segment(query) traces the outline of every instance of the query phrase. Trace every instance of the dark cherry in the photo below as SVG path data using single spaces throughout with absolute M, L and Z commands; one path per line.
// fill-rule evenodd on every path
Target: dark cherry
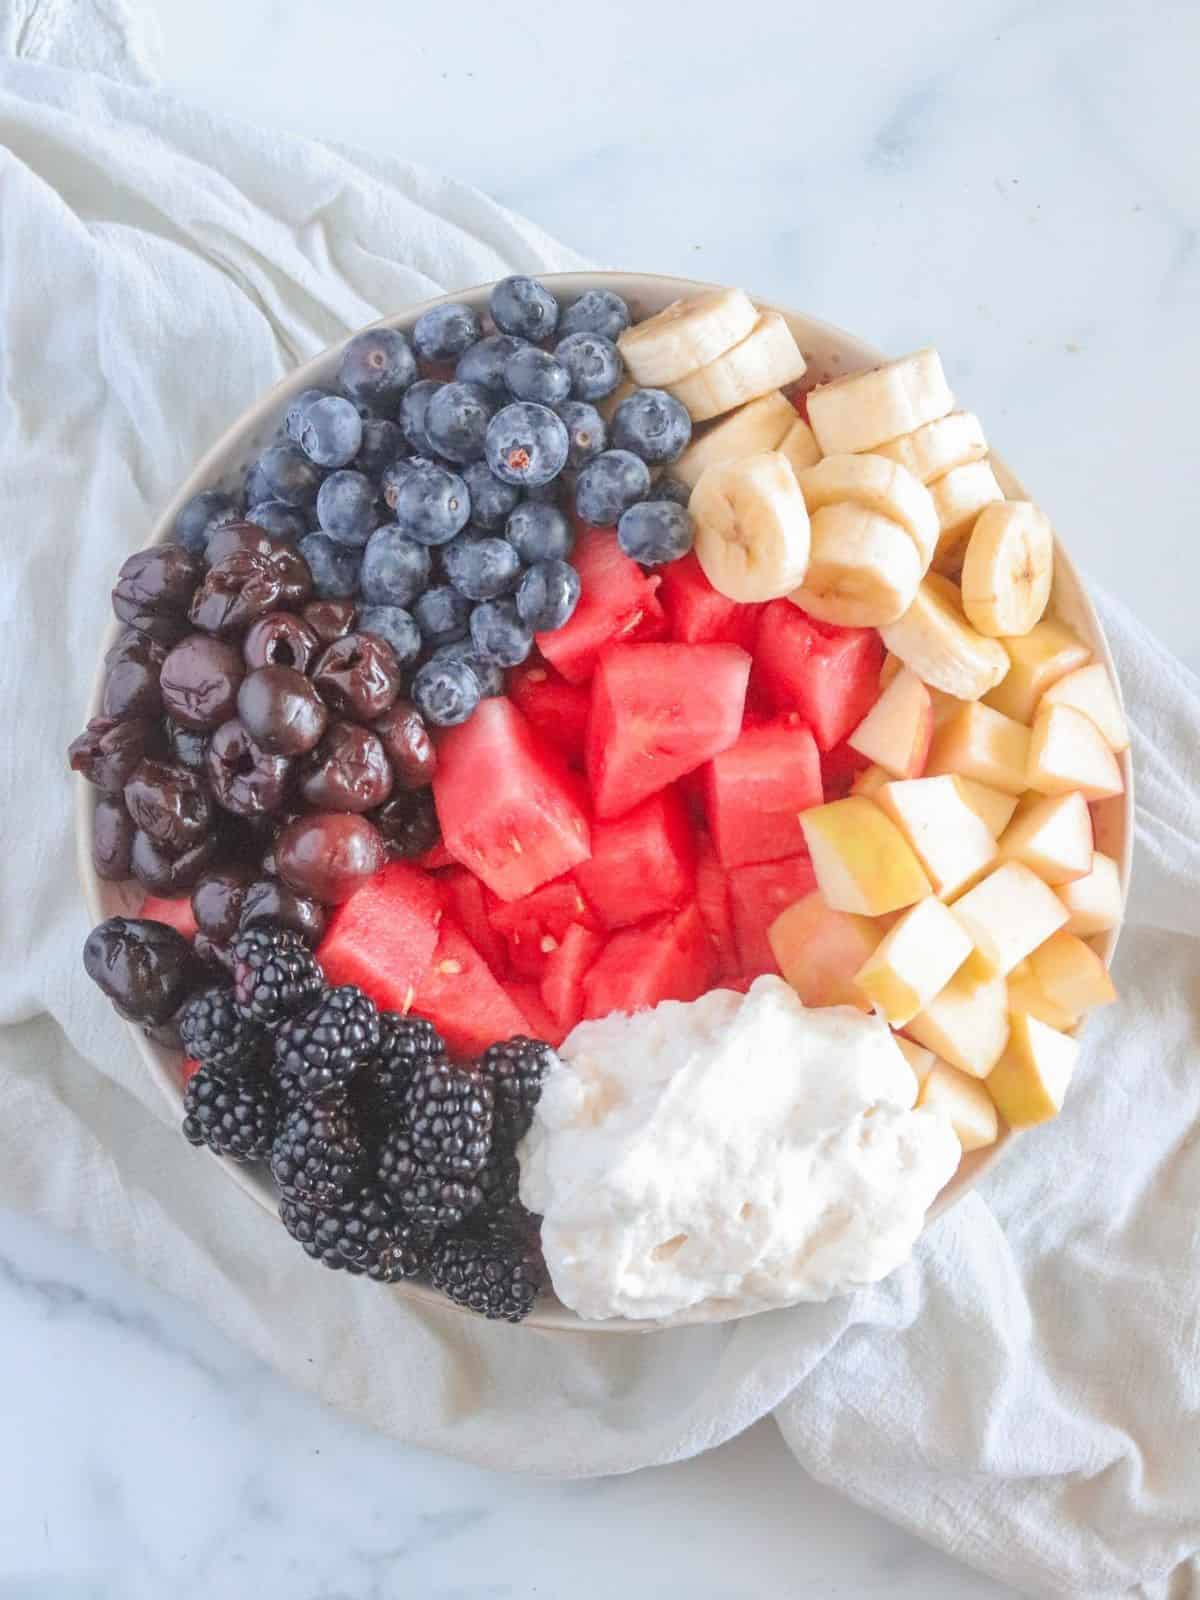
M 188 997 L 189 991 L 203 981 L 203 971 L 187 941 L 171 927 L 149 920 L 112 917 L 94 928 L 84 944 L 84 967 L 90 977 L 126 1016 L 145 1025 L 160 1025 L 171 1019 Z
M 267 666 L 284 666 L 304 674 L 319 648 L 320 642 L 316 633 L 308 624 L 289 612 L 280 611 L 267 614 L 252 625 L 244 639 L 243 652 L 246 665 L 252 670 Z
M 224 809 L 245 817 L 261 816 L 279 809 L 286 795 L 291 771 L 291 763 L 286 757 L 268 754 L 256 745 L 240 721 L 232 719 L 216 730 L 211 739 L 207 759 L 207 774 L 217 801 Z
M 113 718 L 156 718 L 162 711 L 160 675 L 168 650 L 163 643 L 135 630 L 128 630 L 120 635 L 105 657 L 106 671 L 101 708 L 103 716 Z
M 207 543 L 205 553 L 206 564 L 210 567 L 219 563 L 232 554 L 244 551 L 270 556 L 287 547 L 286 542 L 251 522 L 243 521 L 227 524 L 214 530 Z
M 131 853 L 135 828 L 122 799 L 114 795 L 104 795 L 98 800 L 95 808 L 93 826 L 92 862 L 98 876 L 107 881 L 123 881 L 131 876 Z
M 136 767 L 153 743 L 156 730 L 154 723 L 146 719 L 117 720 L 109 717 L 94 717 L 68 748 L 69 767 L 105 793 L 119 795 Z
M 190 634 L 171 650 L 162 665 L 160 684 L 163 706 L 168 715 L 183 726 L 203 730 L 213 729 L 234 715 L 239 687 L 246 670 L 241 654 L 233 644 L 203 632 Z
M 145 832 L 138 830 L 134 836 L 131 852 L 131 867 L 133 876 L 152 893 L 165 897 L 173 897 L 189 891 L 212 862 L 219 848 L 219 841 L 214 831 L 206 834 L 193 846 L 179 854 L 173 853 Z
M 144 1027 L 143 1031 L 147 1039 L 164 1049 L 175 1051 L 182 1051 L 182 1041 L 178 1024 L 178 1014 L 163 1023 Z M 128 1019 L 136 1022 L 136 1018 Z M 117 1007 L 120 1013 L 121 1008 Z
M 310 571 L 302 556 L 285 540 L 270 534 L 252 523 L 231 524 L 214 532 L 206 551 L 206 560 L 210 569 L 234 557 L 249 554 L 260 556 L 267 560 L 281 584 L 281 609 L 299 606 L 309 599 L 312 587 Z
M 278 837 L 276 851 L 280 876 L 287 885 L 326 904 L 337 904 L 347 899 L 383 866 L 386 857 L 383 842 L 376 828 L 364 817 L 346 813 L 315 812 L 295 819 Z
M 264 878 L 253 884 L 246 890 L 242 905 L 241 924 L 243 928 L 269 923 L 282 925 L 296 932 L 313 947 L 318 944 L 325 930 L 326 914 L 323 906 L 313 898 L 299 893 L 274 878 Z
M 214 868 L 203 875 L 192 890 L 191 907 L 199 929 L 211 938 L 222 943 L 230 941 L 239 927 L 247 887 L 254 879 L 254 870 L 250 863 L 233 863 Z
M 183 727 L 169 719 L 165 724 L 165 731 L 168 751 L 172 760 L 192 771 L 204 772 L 209 739 L 205 732 Z
M 237 709 L 242 724 L 258 746 L 271 755 L 294 755 L 306 753 L 316 746 L 328 724 L 328 711 L 317 689 L 300 671 L 288 666 L 263 666 L 245 677 L 238 694 Z
M 179 636 L 179 624 L 186 613 L 193 592 L 203 573 L 203 565 L 180 544 L 163 544 L 140 551 L 127 558 L 120 569 L 112 594 L 113 611 L 119 619 L 140 631 L 171 643 Z
M 357 607 L 353 600 L 319 599 L 311 601 L 303 608 L 302 617 L 304 622 L 314 633 L 320 643 L 329 644 L 351 632 L 357 616 Z
M 140 763 L 125 786 L 124 801 L 136 828 L 147 834 L 170 853 L 179 854 L 191 848 L 209 831 L 212 813 L 207 787 L 201 777 L 185 768 L 148 757 Z
M 372 814 L 372 820 L 379 830 L 388 848 L 389 854 L 403 859 L 421 856 L 438 842 L 441 833 L 431 790 L 426 789 L 414 791 L 400 791 Z
M 392 768 L 395 788 L 400 789 L 417 789 L 426 787 L 432 782 L 436 768 L 436 750 L 420 713 L 410 701 L 401 699 L 371 725 L 382 742 Z
M 393 651 L 385 641 L 370 634 L 350 633 L 330 644 L 319 658 L 312 677 L 325 701 L 340 714 L 366 722 L 380 716 L 397 698 L 401 681 L 400 669 Z
M 381 741 L 377 735 L 354 723 L 334 722 L 302 767 L 299 780 L 299 789 L 304 798 L 315 810 L 366 812 L 382 805 L 392 791 L 392 770 Z
M 222 635 L 238 635 L 260 617 L 283 606 L 285 598 L 285 582 L 270 557 L 250 551 L 235 552 L 213 566 L 195 593 L 189 616 L 194 625 L 206 632 Z
M 222 969 L 232 975 L 234 964 L 232 947 L 215 940 L 199 929 L 193 939 L 193 948 L 196 955 L 207 964 Z

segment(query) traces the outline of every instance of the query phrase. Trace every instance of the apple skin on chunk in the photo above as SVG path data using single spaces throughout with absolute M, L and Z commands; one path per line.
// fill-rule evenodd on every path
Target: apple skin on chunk
M 871 1004 L 854 978 L 881 941 L 881 928 L 870 918 L 831 909 L 817 891 L 795 902 L 777 917 L 768 930 L 769 943 L 781 973 L 807 1007 L 849 1005 L 868 1011 Z
M 1087 876 L 1062 886 L 1057 893 L 1070 914 L 1064 931 L 1085 938 L 1108 931 L 1120 922 L 1123 910 L 1123 900 L 1118 864 L 1112 857 L 1097 851 L 1093 857 L 1091 869 Z
M 831 908 L 868 916 L 877 916 L 905 908 L 931 892 L 930 882 L 904 835 L 874 802 L 853 795 L 803 812 L 800 821 L 819 888 Z
M 1009 1042 L 1000 1060 L 987 1077 L 986 1087 L 997 1108 L 1011 1128 L 1024 1128 L 1049 1120 L 1061 1109 L 1079 1054 L 1078 1041 L 1026 1013 L 1016 1012 L 1011 1017 Z

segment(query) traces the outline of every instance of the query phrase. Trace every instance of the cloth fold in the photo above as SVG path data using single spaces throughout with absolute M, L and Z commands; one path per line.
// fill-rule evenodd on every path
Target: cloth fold
M 87 918 L 75 880 L 64 748 L 81 721 L 113 572 L 202 448 L 284 370 L 366 321 L 424 296 L 504 274 L 581 265 L 574 255 L 478 193 L 401 163 L 265 133 L 190 109 L 145 86 L 135 50 L 126 81 L 0 56 L 0 556 L 0 703 L 9 709 L 0 774 L 6 869 L 0 884 L 0 1202 L 72 1231 L 192 1304 L 296 1383 L 391 1435 L 498 1467 L 566 1476 L 620 1472 L 701 1452 L 772 1411 L 800 1464 L 816 1476 L 1021 1590 L 1044 1595 L 1200 1594 L 1200 1318 L 1198 1314 L 1200 875 L 1193 768 L 1200 727 L 1200 685 L 1114 602 L 1103 606 L 1133 720 L 1140 798 L 1136 884 L 1116 969 L 1123 1002 L 1094 1019 L 1066 1115 L 1023 1139 L 995 1174 L 924 1235 L 912 1263 L 883 1284 L 840 1302 L 641 1338 L 552 1334 L 473 1322 L 319 1270 L 206 1158 L 184 1149 L 167 1107 L 79 966 Z M 13 16 L 53 8 L 0 8 L 0 39 L 19 47 Z

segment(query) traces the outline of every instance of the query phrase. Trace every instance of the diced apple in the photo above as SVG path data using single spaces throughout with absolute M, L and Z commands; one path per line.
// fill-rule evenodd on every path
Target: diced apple
M 1016 1012 L 1011 1016 L 1009 1042 L 1001 1058 L 986 1080 L 986 1087 L 998 1109 L 1012 1129 L 1031 1126 L 1053 1118 L 1061 1108 L 1079 1053 L 1078 1041 L 1027 1013 Z
M 933 709 L 929 689 L 910 669 L 904 668 L 891 679 L 872 709 L 849 737 L 847 743 L 860 754 L 883 768 L 897 779 L 916 778 L 923 771 L 933 735 Z
M 960 778 L 959 785 L 962 797 L 983 821 L 995 838 L 999 838 L 1011 821 L 1018 804 L 1018 798 L 972 779 Z
M 1027 786 L 1026 774 L 1030 741 L 1030 731 L 1022 724 L 979 702 L 964 703 L 938 730 L 934 738 L 926 767 L 928 775 L 956 774 L 1014 795 L 1022 794 Z
M 1090 871 L 1094 848 L 1092 819 L 1086 800 L 1077 790 L 1066 794 L 1035 799 L 1029 806 L 1022 806 L 999 842 L 1000 858 L 1023 862 L 1051 886 L 1059 886 L 1085 876 Z
M 879 766 L 873 765 L 858 772 L 851 783 L 850 793 L 873 799 L 883 786 L 892 780 L 891 775 Z
M 849 1005 L 869 1011 L 870 1005 L 855 982 L 855 975 L 880 942 L 881 931 L 870 918 L 833 910 L 825 902 L 820 893 L 814 891 L 783 911 L 770 926 L 767 936 L 779 970 L 807 1007 Z
M 1100 731 L 1110 749 L 1118 753 L 1128 748 L 1130 741 L 1124 714 L 1114 686 L 1104 665 L 1097 662 L 1067 674 L 1047 689 L 1041 701 L 1042 705 L 1054 704 L 1067 705 L 1089 717 Z
M 998 975 L 1006 975 L 1014 966 L 1065 924 L 1068 912 L 1052 889 L 1030 868 L 1012 860 L 999 866 L 952 904 L 952 910 L 971 937 L 980 955 Z
M 1074 1027 L 1078 1019 L 1072 1012 L 1056 1004 L 1047 996 L 1038 983 L 1029 960 L 1025 958 L 1008 974 L 1008 1002 L 1010 1012 L 1027 1012 L 1050 1026 L 1063 1031 L 1068 1031 Z
M 921 1084 L 917 1105 L 940 1113 L 949 1122 L 965 1154 L 997 1142 L 999 1125 L 996 1107 L 984 1084 L 946 1062 L 936 1059 Z
M 1053 684 L 1090 660 L 1090 651 L 1066 626 L 1057 620 L 1044 618 L 1026 635 L 1001 641 L 1010 658 L 1010 670 L 1002 681 L 984 696 L 985 703 L 1018 721 L 1030 724 L 1042 696 Z
M 828 905 L 834 909 L 874 917 L 909 906 L 929 894 L 932 887 L 915 854 L 899 828 L 870 800 L 854 795 L 802 812 L 800 821 L 819 888 Z
M 901 1034 L 894 1034 L 896 1044 L 912 1069 L 918 1085 L 918 1092 L 938 1060 L 937 1056 L 930 1050 Z
M 855 975 L 858 986 L 893 1027 L 903 1027 L 941 991 L 972 951 L 972 940 L 950 910 L 941 901 L 930 896 L 902 915 Z
M 1106 854 L 1095 852 L 1091 870 L 1087 876 L 1061 887 L 1058 894 L 1070 914 L 1063 931 L 1085 938 L 1110 930 L 1120 922 L 1124 905 L 1117 861 Z
M 1123 793 L 1124 784 L 1116 758 L 1097 727 L 1087 716 L 1069 706 L 1049 704 L 1040 708 L 1035 718 L 1029 745 L 1028 786 L 1044 794 L 1061 794 L 1077 788 L 1088 802 Z
M 943 898 L 957 894 L 987 869 L 997 857 L 997 845 L 992 833 L 963 796 L 959 779 L 953 775 L 894 781 L 879 789 L 876 802 L 900 829 L 914 849 L 934 885 L 935 892 Z
M 1003 1054 L 1008 1041 L 1009 1023 L 1007 987 L 977 956 L 973 953 L 937 997 L 907 1025 L 908 1035 L 956 1067 L 979 1080 L 987 1077 Z
M 1061 930 L 1030 954 L 1029 961 L 1033 977 L 1048 999 L 1077 1021 L 1089 1010 L 1112 1003 L 1117 999 L 1117 993 L 1107 969 L 1098 954 L 1079 937 Z

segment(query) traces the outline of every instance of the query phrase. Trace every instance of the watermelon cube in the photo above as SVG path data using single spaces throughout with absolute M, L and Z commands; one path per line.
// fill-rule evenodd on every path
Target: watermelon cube
M 591 695 L 585 685 L 569 683 L 552 668 L 536 659 L 513 671 L 508 677 L 506 692 L 539 735 L 557 748 L 573 766 L 582 766 Z
M 568 1030 L 562 1027 L 546 1006 L 538 984 L 519 980 L 511 980 L 504 986 L 511 1001 L 527 1020 L 529 1025 L 527 1032 L 533 1037 L 544 1041 L 555 1047 L 561 1043 Z
M 388 863 L 348 900 L 333 909 L 317 954 L 330 984 L 358 984 L 383 1010 L 406 1011 L 433 958 L 444 912 L 439 883 L 407 862 Z
M 705 832 L 697 834 L 696 903 L 715 953 L 718 973 L 723 977 L 738 973 L 740 968 L 732 915 L 728 879 L 711 840 Z
M 568 773 L 559 753 L 537 735 L 509 699 L 497 697 L 484 700 L 468 721 L 446 731 L 439 743 L 434 796 L 446 850 L 502 900 L 514 900 L 570 870 L 590 855 L 590 822 L 578 799 L 578 780 Z
M 796 711 L 809 725 L 822 752 L 833 749 L 856 727 L 879 696 L 879 674 L 885 650 L 875 629 L 839 627 L 815 621 L 785 598 L 771 602 L 763 609 L 755 649 L 755 684 L 780 712 Z
M 474 1056 L 495 1042 L 531 1032 L 531 1024 L 458 925 L 449 916 L 442 921 L 434 953 L 406 1008 L 432 1022 L 453 1055 Z
M 489 894 L 483 884 L 464 868 L 455 866 L 440 874 L 438 881 L 443 893 L 446 907 L 479 952 L 497 974 L 502 976 L 507 965 L 507 953 L 504 941 L 493 926 L 489 916 Z
M 855 777 L 872 765 L 871 761 L 843 741 L 821 756 L 822 782 L 825 802 L 843 798 L 850 793 Z
M 787 859 L 736 868 L 728 874 L 735 937 L 742 976 L 750 978 L 765 974 L 777 974 L 779 970 L 768 936 L 768 931 L 780 913 L 816 889 L 815 871 L 807 854 L 799 854 Z
M 629 1013 L 654 1006 L 665 1000 L 692 1001 L 707 991 L 717 971 L 709 936 L 694 902 L 678 913 L 615 933 L 583 980 L 584 1018 L 597 1018 L 618 1011 Z
M 186 939 L 192 940 L 197 932 L 197 924 L 192 908 L 190 898 L 163 898 L 148 894 L 138 914 L 140 918 L 162 923 L 173 928 Z
M 823 802 L 820 757 L 810 729 L 799 720 L 744 729 L 736 744 L 713 759 L 705 768 L 705 805 L 707 824 L 721 863 L 726 869 L 793 856 L 804 848 L 798 813 Z
M 661 597 L 673 640 L 688 643 L 728 642 L 752 651 L 762 605 L 734 602 L 712 586 L 693 552 L 662 567 Z
M 613 820 L 596 822 L 592 829 L 592 858 L 575 869 L 578 882 L 604 928 L 619 928 L 678 907 L 693 895 L 695 883 L 695 853 L 686 806 L 676 789 L 666 789 Z
M 596 816 L 603 819 L 618 816 L 734 744 L 740 733 L 751 657 L 737 646 L 726 644 L 695 645 L 654 643 L 613 646 L 603 654 L 593 679 L 586 762 Z
M 540 990 L 543 1001 L 565 1036 L 583 1015 L 583 987 L 585 976 L 595 963 L 604 947 L 604 936 L 583 924 L 573 924 L 565 930 L 555 950 L 548 955 Z
M 659 576 L 647 577 L 637 563 L 623 553 L 616 542 L 615 530 L 594 528 L 581 524 L 572 559 L 581 579 L 581 595 L 573 616 L 560 629 L 536 635 L 541 654 L 570 684 L 583 684 L 590 679 L 601 650 L 615 641 L 663 638 L 667 623 L 657 592 L 660 582 Z
M 427 851 L 415 860 L 415 864 L 427 871 L 433 872 L 455 865 L 454 859 L 446 848 L 444 842 L 440 840 Z
M 494 903 L 489 910 L 490 926 L 505 942 L 510 963 L 518 976 L 540 981 L 549 956 L 569 927 L 577 923 L 593 928 L 597 926 L 596 918 L 574 877 L 568 874 L 515 901 Z

